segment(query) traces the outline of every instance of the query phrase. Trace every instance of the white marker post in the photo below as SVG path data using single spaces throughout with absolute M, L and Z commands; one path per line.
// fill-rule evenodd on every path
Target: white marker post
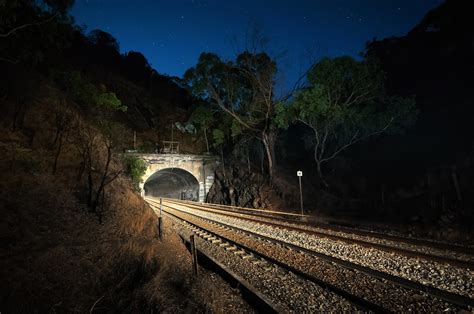
M 301 215 L 304 215 L 303 207 L 303 203 L 302 186 L 301 177 L 303 176 L 303 172 L 301 171 L 297 171 L 297 175 L 299 180 L 300 199 L 301 211 Z

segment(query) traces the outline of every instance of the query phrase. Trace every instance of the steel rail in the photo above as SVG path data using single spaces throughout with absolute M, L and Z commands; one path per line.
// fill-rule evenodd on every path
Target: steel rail
M 209 218 L 204 218 L 195 214 L 187 212 L 171 206 L 163 204 L 164 206 L 189 215 L 232 229 L 255 238 L 259 238 L 275 244 L 282 245 L 290 248 L 293 250 L 316 257 L 328 262 L 334 263 L 347 269 L 359 271 L 373 277 L 391 282 L 399 286 L 413 290 L 424 292 L 432 296 L 433 297 L 441 299 L 465 308 L 470 307 L 474 307 L 474 299 L 461 295 L 437 288 L 429 286 L 410 280 L 383 272 L 364 266 L 311 250 L 300 246 L 259 234 L 221 222 L 215 221 Z M 151 201 L 156 203 L 156 201 L 149 199 Z
M 324 223 L 316 221 L 313 216 L 306 215 L 302 216 L 297 214 L 278 211 L 271 211 L 241 207 L 218 204 L 193 202 L 194 201 L 179 200 L 163 198 L 168 201 L 180 202 L 188 204 L 195 204 L 217 209 L 226 210 L 231 212 L 247 214 L 250 213 L 254 216 L 274 219 L 293 224 L 299 224 L 305 227 L 315 227 L 332 231 L 350 233 L 362 236 L 367 236 L 381 239 L 394 241 L 446 250 L 468 254 L 474 254 L 474 246 L 468 246 L 455 243 L 451 243 L 440 241 L 395 235 L 376 231 L 372 231 L 360 229 L 353 227 L 342 226 L 336 224 Z M 289 216 L 292 218 L 286 218 L 283 216 Z
M 320 237 L 322 237 L 351 244 L 357 244 L 365 247 L 374 248 L 385 251 L 398 253 L 409 257 L 420 258 L 441 263 L 445 263 L 456 266 L 469 269 L 474 269 L 474 262 L 468 261 L 437 255 L 427 253 L 388 245 L 359 239 L 350 238 L 339 235 L 330 234 L 314 230 L 307 229 L 296 226 L 291 226 L 282 224 L 275 222 L 266 221 L 254 218 L 255 216 L 244 213 L 236 213 L 201 205 L 199 204 L 183 203 L 167 199 L 164 201 L 176 204 L 186 206 L 204 211 L 223 214 L 229 216 L 253 222 L 276 227 L 288 230 L 300 232 Z
M 307 280 L 312 282 L 325 289 L 345 299 L 363 310 L 379 313 L 385 313 L 389 311 L 363 298 L 354 295 L 329 283 L 325 282 L 314 276 L 298 269 L 292 266 L 282 262 L 270 256 L 264 254 L 254 249 L 239 243 L 233 240 L 206 229 L 206 232 L 216 237 L 220 238 L 229 243 L 268 261 Z M 171 213 L 169 211 L 163 210 L 166 214 L 171 215 L 177 219 L 185 220 L 189 224 L 201 229 L 205 228 Z M 181 212 L 181 210 L 163 204 L 163 206 Z M 195 215 L 184 212 L 186 214 L 194 216 Z M 156 205 L 151 205 L 156 208 Z M 202 218 L 197 216 L 198 218 Z
M 195 248 L 201 260 L 204 258 L 208 261 L 214 266 L 238 283 L 240 287 L 244 289 L 247 293 L 251 294 L 253 298 L 257 300 L 257 307 L 262 310 L 266 313 L 278 313 L 283 312 L 280 306 L 276 305 L 251 284 L 240 276 L 231 270 L 226 266 L 222 263 L 199 248 Z M 165 211 L 164 214 L 176 220 L 181 221 L 185 221 L 177 216 Z M 181 239 L 190 246 L 191 246 L 190 240 L 187 239 L 181 236 Z M 186 221 L 189 225 L 193 225 L 200 228 L 188 221 Z

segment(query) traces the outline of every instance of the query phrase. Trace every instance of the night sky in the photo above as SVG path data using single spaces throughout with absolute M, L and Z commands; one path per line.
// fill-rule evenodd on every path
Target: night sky
M 309 60 L 323 56 L 351 55 L 356 57 L 364 48 L 365 43 L 375 37 L 380 39 L 385 37 L 403 35 L 419 22 L 428 11 L 443 2 L 442 0 L 316 0 L 310 1 L 284 0 L 244 0 L 238 1 L 172 0 L 168 1 L 136 0 L 77 0 L 72 12 L 78 25 L 87 25 L 87 31 L 98 28 L 110 33 L 118 40 L 122 53 L 132 50 L 142 52 L 158 72 L 174 76 L 182 76 L 185 70 L 196 64 L 199 54 L 204 51 L 216 52 L 225 58 L 232 58 L 240 51 L 245 34 L 251 24 L 260 25 L 264 34 L 270 41 L 270 54 L 278 55 L 279 68 L 285 85 L 291 84 L 308 65 Z

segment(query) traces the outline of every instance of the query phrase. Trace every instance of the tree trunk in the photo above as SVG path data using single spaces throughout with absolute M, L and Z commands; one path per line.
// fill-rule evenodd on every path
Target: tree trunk
M 26 114 L 26 105 L 25 105 L 22 103 L 17 103 L 14 108 L 13 121 L 12 127 L 12 131 L 16 131 L 22 128 L 23 126 L 24 119 Z
M 102 194 L 102 201 L 99 207 L 99 208 L 96 213 L 99 221 L 99 224 L 102 224 L 103 219 L 103 215 L 105 211 L 105 189 L 104 187 Z
M 59 141 L 57 149 L 55 156 L 55 158 L 53 168 L 53 175 L 56 174 L 58 160 L 61 152 L 63 140 L 63 136 L 64 134 L 65 133 L 61 132 L 57 141 Z
M 111 156 L 112 154 L 110 146 L 107 146 L 107 159 L 105 167 L 100 184 L 96 193 L 95 199 L 93 201 L 91 210 L 95 212 L 97 211 L 97 207 L 102 193 L 105 187 L 110 164 L 111 160 Z
M 88 197 L 87 204 L 91 211 L 92 211 L 93 195 L 93 186 L 92 169 L 92 165 L 89 164 L 88 175 Z
M 204 135 L 206 144 L 207 152 L 208 154 L 209 152 L 209 145 L 208 141 L 207 134 L 206 130 L 204 130 Z
M 453 167 L 451 174 L 453 182 L 455 189 L 458 202 L 462 202 L 462 195 L 458 179 L 456 171 L 457 170 Z
M 225 162 L 224 161 L 223 147 L 221 145 L 221 157 L 222 167 L 223 173 L 223 177 L 226 178 Z
M 251 170 L 250 158 L 249 154 L 250 154 L 248 147 L 246 151 L 247 155 L 247 161 L 248 171 L 250 174 Z
M 329 186 L 327 182 L 326 182 L 322 173 L 321 166 L 321 164 L 316 158 L 317 168 L 318 175 L 325 188 L 328 188 Z
M 264 145 L 267 158 L 268 165 L 268 169 L 269 179 L 271 183 L 273 180 L 274 171 L 274 167 L 276 166 L 274 155 L 274 136 L 271 135 L 273 134 L 267 134 L 266 132 L 262 132 L 262 141 Z

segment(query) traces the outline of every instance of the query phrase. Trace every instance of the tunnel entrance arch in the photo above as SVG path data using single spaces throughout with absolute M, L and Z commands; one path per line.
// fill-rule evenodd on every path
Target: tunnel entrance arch
M 144 184 L 144 195 L 151 197 L 161 197 L 197 201 L 199 200 L 200 185 L 198 180 L 192 173 L 180 168 L 167 168 L 156 171 L 148 178 Z
M 190 181 L 194 181 L 188 178 L 187 174 L 178 171 L 182 170 L 190 174 L 198 181 L 199 185 L 198 191 L 199 195 L 197 199 L 200 202 L 204 202 L 209 191 L 214 182 L 214 173 L 219 164 L 218 158 L 216 156 L 208 155 L 172 154 L 142 154 L 132 153 L 132 155 L 145 161 L 147 167 L 145 173 L 142 177 L 142 181 L 140 184 L 141 195 L 145 197 L 145 185 L 147 182 L 147 191 L 150 195 L 156 189 L 150 188 L 152 186 L 148 180 L 153 176 L 158 177 L 158 171 L 167 169 L 167 171 L 172 168 L 173 172 L 169 175 L 177 176 L 181 175 L 181 179 L 185 180 L 185 184 L 190 184 Z M 159 174 L 163 175 L 164 173 Z

